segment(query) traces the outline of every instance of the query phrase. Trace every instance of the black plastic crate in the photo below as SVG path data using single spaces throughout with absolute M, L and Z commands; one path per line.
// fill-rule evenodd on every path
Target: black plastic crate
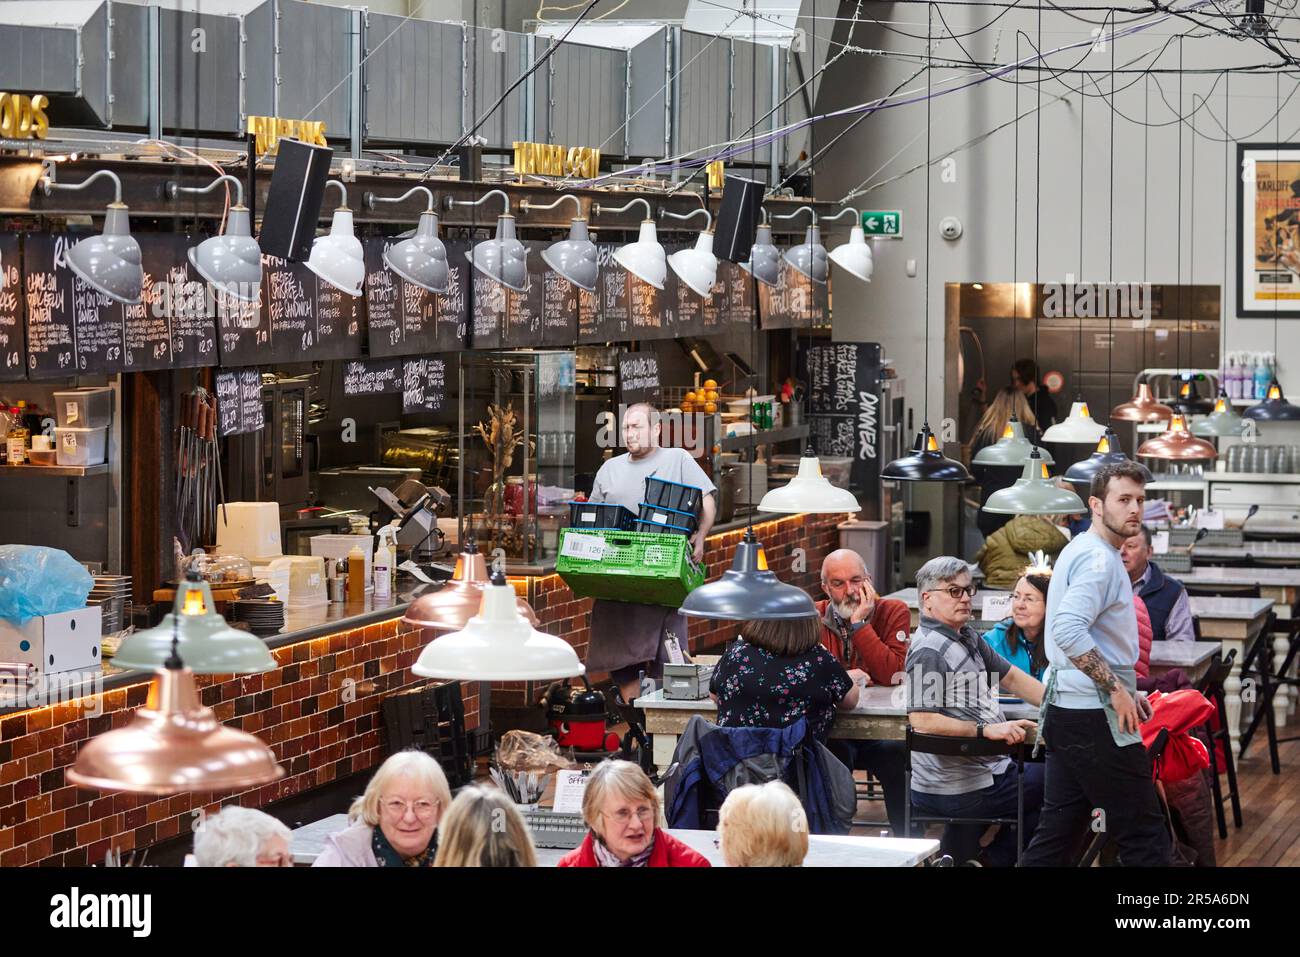
M 444 683 L 433 683 L 387 695 L 382 701 L 390 755 L 411 748 L 417 748 L 438 760 L 452 788 L 470 783 L 473 775 L 471 748 L 465 725 L 464 709 L 459 682 L 452 681 Z
M 635 523 L 635 531 L 640 532 L 659 534 L 679 534 L 685 536 L 689 536 L 694 533 L 689 529 L 675 525 L 663 523 L 657 523 L 652 521 L 637 519 Z
M 610 528 L 631 531 L 637 516 L 626 508 L 615 503 L 575 502 L 569 502 L 570 510 L 570 527 L 587 528 Z
M 691 512 L 682 511 L 649 503 L 642 503 L 636 520 L 644 522 L 649 522 L 659 525 L 669 525 L 684 529 L 691 535 L 699 528 L 699 519 L 697 515 Z
M 704 493 L 700 488 L 649 476 L 645 481 L 645 503 L 692 514 L 698 518 L 701 512 Z

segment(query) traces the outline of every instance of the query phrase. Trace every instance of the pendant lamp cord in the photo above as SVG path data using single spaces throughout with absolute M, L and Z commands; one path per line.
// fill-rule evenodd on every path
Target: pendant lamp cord
M 1111 29 L 1110 87 L 1109 146 L 1108 246 L 1108 284 L 1114 284 L 1113 252 L 1114 248 L 1115 138 L 1115 62 L 1116 56 L 1115 15 L 1113 9 L 1110 13 Z M 1112 311 L 1108 308 L 1107 391 L 1106 410 L 1113 409 L 1113 387 L 1114 317 Z M 1110 427 L 1108 411 L 1108 428 Z
M 930 221 L 931 137 L 931 120 L 933 53 L 933 2 L 927 5 L 926 90 L 926 148 L 925 179 L 925 281 L 924 285 L 925 385 L 923 392 L 923 422 L 928 429 L 928 412 L 929 380 L 928 373 L 930 348 L 929 329 L 930 294 Z M 929 440 L 923 440 L 923 451 Z
M 1041 163 L 1042 150 L 1041 129 L 1042 103 L 1042 79 L 1045 62 L 1042 52 L 1042 5 L 1038 5 L 1036 50 L 1039 59 L 1036 86 L 1037 103 L 1036 108 L 1035 204 L 1035 242 L 1034 263 L 1035 285 L 1034 328 L 1034 362 L 1036 370 L 1039 356 L 1039 321 L 1041 309 L 1038 305 L 1038 297 L 1041 293 L 1040 253 L 1041 247 Z M 1036 400 L 1034 412 L 1037 420 L 1040 404 Z
M 1018 213 L 1020 149 L 1019 130 L 1020 108 L 1020 82 L 1014 83 L 1014 144 L 1013 191 L 1013 258 L 1012 281 L 1013 313 L 1013 344 L 1012 363 L 1019 360 L 1017 340 L 1018 326 L 1018 233 L 1019 217 Z M 1020 50 L 1021 32 L 1017 29 L 1016 38 L 1016 64 L 1021 63 Z
M 1220 369 L 1226 369 L 1226 322 L 1229 305 L 1228 276 L 1229 249 L 1228 244 L 1229 224 L 1229 185 L 1233 180 L 1233 175 L 1224 175 L 1224 198 L 1223 202 L 1224 220 L 1222 232 L 1223 236 L 1223 267 L 1222 300 L 1220 322 Z M 1230 71 L 1223 70 L 1224 90 L 1225 173 L 1231 173 L 1233 169 L 1231 153 L 1230 112 L 1229 86 L 1230 80 Z M 1227 391 L 1222 380 L 1219 387 L 1226 396 Z
M 1084 93 L 1082 81 L 1079 88 L 1080 139 L 1079 158 L 1080 162 L 1079 177 L 1079 273 L 1077 281 L 1081 286 L 1084 282 L 1085 194 L 1085 106 L 1087 97 Z M 1082 354 L 1083 332 L 1083 316 L 1078 316 L 1077 354 L 1077 376 L 1076 395 L 1082 399 L 1083 363 Z M 1069 294 L 1074 295 L 1076 290 L 1072 289 Z
M 756 455 L 756 439 L 753 421 L 753 404 L 757 393 L 755 376 L 754 387 L 754 395 L 750 396 L 749 416 L 750 422 L 750 456 L 747 465 L 748 480 L 747 497 L 747 524 L 746 539 L 753 539 L 754 487 L 753 468 Z M 760 327 L 759 308 L 760 288 L 756 270 L 751 270 L 750 275 L 752 294 L 754 330 L 751 339 L 751 370 L 757 370 L 757 341 Z M 751 93 L 751 117 L 757 116 L 756 105 L 757 73 L 757 56 L 751 57 L 753 77 Z M 751 163 L 756 162 L 756 123 L 751 127 L 751 146 L 750 159 Z M 757 13 L 753 12 L 751 18 L 752 42 L 756 44 Z M 772 145 L 768 149 L 773 152 L 776 146 Z M 754 254 L 751 250 L 751 263 Z M 765 221 L 765 216 L 759 216 Z
M 1178 311 L 1176 321 L 1176 366 L 1180 380 L 1182 375 L 1181 358 L 1181 335 L 1183 304 L 1183 290 L 1181 281 L 1182 215 L 1183 124 L 1184 126 L 1183 105 L 1183 35 L 1179 34 L 1179 82 L 1177 112 L 1178 116 L 1178 142 L 1176 216 L 1176 281 L 1178 293 Z M 1181 386 L 1176 392 L 1181 397 Z
M 1142 271 L 1144 283 L 1149 283 L 1148 258 L 1149 244 L 1148 240 L 1149 178 L 1149 157 L 1150 103 L 1149 86 L 1150 74 L 1146 73 L 1144 77 L 1143 168 L 1143 267 Z M 1145 373 L 1147 366 L 1147 332 L 1144 328 L 1142 338 L 1142 359 L 1143 381 L 1145 381 Z
M 1273 189 L 1274 207 L 1273 228 L 1274 264 L 1275 282 L 1280 263 L 1280 245 L 1277 241 L 1277 219 L 1279 212 L 1278 184 L 1280 180 L 1280 71 L 1275 71 L 1275 151 L 1273 169 Z M 1276 364 L 1278 360 L 1278 315 L 1279 295 L 1276 290 L 1273 295 L 1274 307 L 1274 376 L 1276 376 Z M 1266 401 L 1268 397 L 1267 391 L 1265 397 Z

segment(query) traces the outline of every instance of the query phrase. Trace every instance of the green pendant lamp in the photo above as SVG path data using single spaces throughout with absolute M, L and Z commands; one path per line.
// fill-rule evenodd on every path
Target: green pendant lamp
M 783 620 L 816 617 L 817 611 L 811 597 L 801 588 L 781 582 L 769 568 L 764 550 L 750 527 L 737 547 L 732 567 L 717 581 L 702 585 L 689 593 L 679 610 L 682 615 L 717 620 Z
M 1191 430 L 1194 435 L 1205 438 L 1222 437 L 1239 437 L 1249 428 L 1244 417 L 1237 414 L 1226 394 L 1221 390 L 1212 412 L 1208 415 L 1191 423 Z
M 216 610 L 209 585 L 193 570 L 178 587 L 173 610 L 155 627 L 133 634 L 124 640 L 111 662 L 116 667 L 146 671 L 162 670 L 171 657 L 174 626 L 180 654 L 188 670 L 196 674 L 250 674 L 271 671 L 278 666 L 262 639 L 247 632 L 231 628 Z
M 1087 512 L 1087 508 L 1076 492 L 1060 488 L 1050 477 L 1046 465 L 1035 449 L 1026 460 L 1022 477 L 1011 487 L 994 492 L 983 506 L 982 511 L 998 514 L 1056 515 Z
M 996 467 L 1021 467 L 1034 447 L 1025 436 L 1023 425 L 1014 414 L 1010 417 L 999 441 L 980 450 L 972 460 L 973 465 Z M 1054 465 L 1054 458 L 1044 449 L 1040 447 L 1036 450 L 1047 465 Z

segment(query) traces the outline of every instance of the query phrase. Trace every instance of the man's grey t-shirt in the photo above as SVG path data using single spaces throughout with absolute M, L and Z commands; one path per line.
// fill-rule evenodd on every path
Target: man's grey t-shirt
M 660 447 L 638 460 L 625 453 L 611 458 L 602 464 L 595 477 L 591 498 L 592 502 L 609 502 L 621 505 L 634 513 L 638 513 L 640 506 L 645 500 L 645 478 L 653 477 L 702 489 L 706 494 L 715 491 L 715 485 L 685 449 Z
M 999 723 L 1005 720 L 998 699 L 998 685 L 1013 667 L 967 624 L 958 632 L 927 617 L 922 617 L 910 643 L 906 657 L 908 713 L 930 712 L 969 722 Z M 963 794 L 993 786 L 993 776 L 1004 772 L 1011 762 L 1007 756 L 952 757 L 914 752 L 912 758 L 913 772 L 911 786 L 914 791 L 933 794 Z

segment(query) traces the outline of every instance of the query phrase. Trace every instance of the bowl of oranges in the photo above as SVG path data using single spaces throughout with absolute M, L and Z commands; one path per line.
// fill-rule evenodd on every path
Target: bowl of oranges
M 686 393 L 680 406 L 681 412 L 712 414 L 718 412 L 721 403 L 717 380 L 709 379 L 697 388 Z

